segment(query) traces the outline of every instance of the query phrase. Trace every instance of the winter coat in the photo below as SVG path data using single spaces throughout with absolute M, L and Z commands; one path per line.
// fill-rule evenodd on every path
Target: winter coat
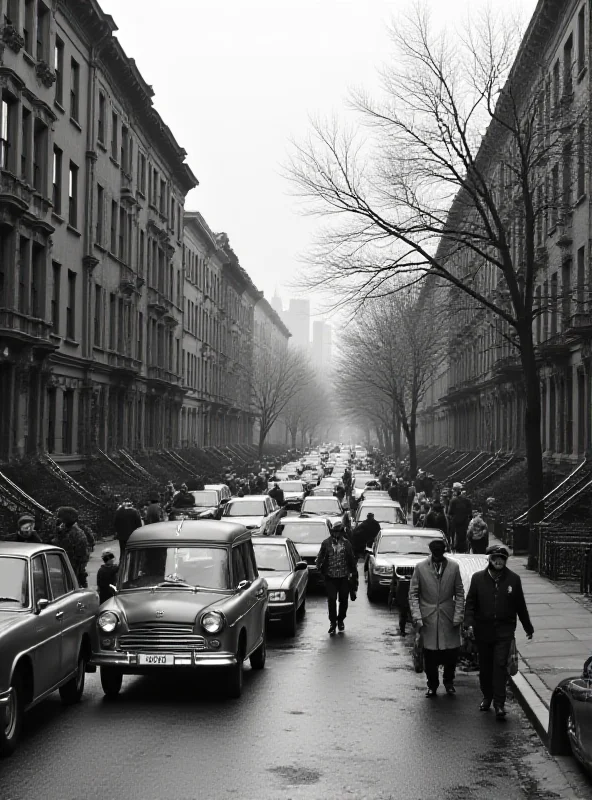
M 145 524 L 151 524 L 159 522 L 164 520 L 164 512 L 159 502 L 149 504 L 146 510 Z
M 447 536 L 448 534 L 448 521 L 444 512 L 438 512 L 431 509 L 426 515 L 424 523 L 424 527 L 426 528 L 439 530 Z
M 102 564 L 97 573 L 97 587 L 99 594 L 99 599 L 101 604 L 110 598 L 114 596 L 114 592 L 109 586 L 116 583 L 119 568 L 118 564 Z
M 333 540 L 331 536 L 323 541 L 316 560 L 316 565 L 318 570 L 321 575 L 326 575 L 328 568 L 330 551 L 333 545 Z M 344 538 L 343 541 L 345 548 L 345 552 L 349 574 L 354 575 L 356 582 L 358 578 L 357 563 L 357 559 L 350 541 Z
M 497 582 L 491 575 L 488 568 L 473 574 L 467 598 L 465 613 L 465 626 L 473 626 L 476 640 L 488 642 L 504 639 L 510 639 L 514 637 L 518 616 L 527 634 L 532 634 L 534 630 L 528 612 L 524 596 L 520 577 L 505 566 Z
M 442 571 L 439 578 L 436 574 L 431 556 L 416 565 L 410 584 L 409 599 L 413 622 L 423 624 L 422 634 L 424 647 L 430 650 L 457 649 L 461 644 L 461 624 L 463 620 L 464 604 L 464 590 L 458 563 L 444 558 Z
M 477 541 L 481 545 L 488 541 L 489 530 L 486 522 L 480 517 L 474 517 L 469 524 L 467 536 L 467 540 L 471 546 Z
M 3 541 L 18 542 L 41 543 L 41 539 L 39 535 L 36 531 L 31 531 L 28 537 L 24 537 L 19 530 L 19 532 L 11 534 L 7 534 L 5 537 L 1 537 Z
M 466 497 L 458 495 L 453 497 L 450 502 L 448 509 L 448 515 L 455 524 L 459 526 L 467 525 L 471 519 L 472 513 L 472 506 L 470 500 Z
M 62 527 L 52 541 L 53 544 L 64 549 L 78 578 L 84 571 L 88 562 L 90 552 L 86 536 L 76 522 L 70 528 Z
M 372 543 L 380 531 L 381 530 L 380 525 L 377 520 L 370 520 L 366 519 L 355 527 L 351 536 L 354 549 L 358 551 L 363 551 L 365 547 Z

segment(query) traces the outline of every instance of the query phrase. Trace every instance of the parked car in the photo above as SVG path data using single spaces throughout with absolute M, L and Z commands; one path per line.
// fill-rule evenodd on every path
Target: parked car
M 429 529 L 419 529 L 411 526 L 405 527 L 394 527 L 381 529 L 372 546 L 367 548 L 367 562 L 365 566 L 367 574 L 367 595 L 370 600 L 376 599 L 380 593 L 385 594 L 391 585 L 394 573 L 396 578 L 410 579 L 416 564 L 430 555 L 429 544 L 434 538 L 440 538 L 446 541 L 444 535 L 441 531 Z
M 229 500 L 223 500 L 221 490 L 217 487 L 212 487 L 207 489 L 191 491 L 190 493 L 194 498 L 195 504 L 191 507 L 172 507 L 169 516 L 169 520 L 190 519 L 214 519 L 221 515 L 224 505 Z
M 277 532 L 281 535 L 292 540 L 299 554 L 308 566 L 309 583 L 321 583 L 322 579 L 316 568 L 316 560 L 322 542 L 331 534 L 331 525 L 326 517 L 302 516 L 283 517 Z
M 124 558 L 119 570 L 115 596 L 102 605 L 93 633 L 92 664 L 100 667 L 103 692 L 112 698 L 121 690 L 123 675 L 150 674 L 163 670 L 165 675 L 177 669 L 221 668 L 224 672 L 227 693 L 233 698 L 241 695 L 243 683 L 243 663 L 248 657 L 253 669 L 263 669 L 266 658 L 267 583 L 258 573 L 250 532 L 236 522 L 183 520 L 179 523 L 169 521 L 137 529 L 127 542 Z
M 268 622 L 282 622 L 288 636 L 295 636 L 298 620 L 304 616 L 306 609 L 306 593 L 308 582 L 307 562 L 302 559 L 291 539 L 283 537 L 266 538 L 254 537 L 253 544 L 258 569 L 264 576 L 268 585 Z
M 334 496 L 328 497 L 309 496 L 303 501 L 301 509 L 301 514 L 308 514 L 327 517 L 332 525 L 342 524 L 347 531 L 350 528 L 349 517 L 338 498 Z
M 552 693 L 549 712 L 549 723 L 548 742 L 551 755 L 573 755 L 592 776 L 592 658 L 587 658 L 580 677 L 567 677 L 557 685 Z
M 408 525 L 407 520 L 402 508 L 398 502 L 388 499 L 381 499 L 375 500 L 371 497 L 362 501 L 359 505 L 355 513 L 352 521 L 353 527 L 366 519 L 368 513 L 373 513 L 376 521 L 383 525 L 391 526 L 399 524 L 404 525 Z
M 222 516 L 222 520 L 243 525 L 255 534 L 268 535 L 274 535 L 282 513 L 275 500 L 267 495 L 250 495 L 243 497 L 234 497 L 225 505 Z
M 60 548 L 47 545 L 0 541 L 0 755 L 10 755 L 16 748 L 22 728 L 24 713 L 58 689 L 64 705 L 79 702 L 84 690 L 85 676 L 91 654 L 91 636 L 99 606 L 98 594 L 92 590 L 79 588 L 76 577 L 65 552 Z
M 216 490 L 220 492 L 221 503 L 224 504 L 231 499 L 231 493 L 229 485 L 220 483 L 222 484 L 208 484 L 204 485 L 204 490 Z
M 284 493 L 284 504 L 286 509 L 299 510 L 305 497 L 306 489 L 303 482 L 298 479 L 296 480 L 283 480 L 277 482 L 279 487 Z M 274 486 L 276 482 L 269 482 L 269 490 Z

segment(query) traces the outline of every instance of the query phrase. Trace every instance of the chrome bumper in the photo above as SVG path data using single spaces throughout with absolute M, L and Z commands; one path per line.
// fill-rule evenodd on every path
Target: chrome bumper
M 119 667 L 127 671 L 151 671 L 155 669 L 170 669 L 176 667 L 207 667 L 232 666 L 237 663 L 235 654 L 220 652 L 198 652 L 170 653 L 174 659 L 174 664 L 165 666 L 155 665 L 139 665 L 138 660 L 138 654 L 118 651 L 108 652 L 93 652 L 89 665 L 98 666 Z

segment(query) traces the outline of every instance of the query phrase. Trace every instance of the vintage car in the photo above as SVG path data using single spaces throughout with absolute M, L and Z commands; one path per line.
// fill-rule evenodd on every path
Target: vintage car
M 195 502 L 194 506 L 186 507 L 172 507 L 169 516 L 169 520 L 190 519 L 215 519 L 221 516 L 224 506 L 228 501 L 228 499 L 223 499 L 222 492 L 218 486 L 212 486 L 203 490 L 197 490 L 189 492 L 193 497 Z
M 248 495 L 244 497 L 233 497 L 224 507 L 222 518 L 225 521 L 243 525 L 255 535 L 274 535 L 283 512 L 278 506 L 276 500 L 266 495 Z
M 240 697 L 243 684 L 243 663 L 249 657 L 252 669 L 263 669 L 266 658 L 267 583 L 258 573 L 250 532 L 242 525 L 231 522 L 182 520 L 158 523 L 138 529 L 129 538 L 118 576 L 115 596 L 102 605 L 93 631 L 92 664 L 100 667 L 101 684 L 106 695 L 112 698 L 119 693 L 124 675 L 153 673 L 161 670 L 167 676 L 179 669 L 222 668 L 228 696 Z
M 393 501 L 389 499 L 373 499 L 371 494 L 369 498 L 365 499 L 359 504 L 352 521 L 354 526 L 365 520 L 368 513 L 374 514 L 374 519 L 382 525 L 380 526 L 407 525 L 407 520 L 401 506 L 397 501 Z
M 306 488 L 301 480 L 298 479 L 294 480 L 289 480 L 273 481 L 268 484 L 268 488 L 271 489 L 277 484 L 284 494 L 284 504 L 286 509 L 296 510 L 300 510 L 303 501 L 306 493 Z
M 92 590 L 79 588 L 75 575 L 66 554 L 61 548 L 35 543 L 0 542 L 0 755 L 8 755 L 15 750 L 22 727 L 24 712 L 58 689 L 64 705 L 79 702 L 84 690 L 87 667 L 91 654 L 91 636 L 99 606 L 98 594 Z
M 309 496 L 304 501 L 301 508 L 301 514 L 320 516 L 326 517 L 332 525 L 340 524 L 344 526 L 344 529 L 349 530 L 349 516 L 338 498 L 334 496 L 326 497 L 320 496 Z
M 253 537 L 253 545 L 258 569 L 264 576 L 268 585 L 268 622 L 282 622 L 287 636 L 296 635 L 297 621 L 304 616 L 306 608 L 306 593 L 308 582 L 307 562 L 302 559 L 294 544 L 289 538 L 279 537 Z
M 309 584 L 321 582 L 322 578 L 318 573 L 316 566 L 316 560 L 322 543 L 331 533 L 331 525 L 326 517 L 304 516 L 290 516 L 282 519 L 278 532 L 283 536 L 291 539 L 301 557 L 308 564 L 308 572 Z
M 582 765 L 588 773 L 592 774 L 592 658 L 587 658 L 580 677 L 566 678 L 557 685 L 552 693 L 549 712 L 548 744 L 551 755 L 573 755 Z

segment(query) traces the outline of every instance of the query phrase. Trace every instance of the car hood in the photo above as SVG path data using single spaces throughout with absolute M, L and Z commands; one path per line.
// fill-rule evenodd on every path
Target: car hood
M 176 623 L 194 624 L 197 616 L 208 607 L 228 597 L 227 593 L 199 591 L 195 593 L 180 589 L 167 590 L 159 589 L 154 592 L 138 590 L 117 595 L 113 602 L 113 606 L 106 607 L 102 610 L 118 610 L 122 612 L 130 626 L 140 623 L 157 621 Z M 164 612 L 164 614 L 157 616 L 157 612 Z
M 304 491 L 294 492 L 290 492 L 284 491 L 284 498 L 285 500 L 292 499 L 300 499 L 304 497 Z
M 376 557 L 376 561 L 380 563 L 384 563 L 398 567 L 403 566 L 415 566 L 426 558 L 426 555 L 415 555 L 393 554 L 378 554 Z
M 223 521 L 228 521 L 237 524 L 243 525 L 246 527 L 254 526 L 261 527 L 262 524 L 265 518 L 262 516 L 229 516 L 223 518 Z
M 202 516 L 211 514 L 216 512 L 218 508 L 217 506 L 204 507 L 200 506 L 195 506 L 193 507 L 172 509 L 172 514 L 178 515 L 185 514 L 189 516 Z
M 283 588 L 284 584 L 288 583 L 292 573 L 288 571 L 277 571 L 275 572 L 264 572 L 264 577 L 267 582 L 269 591 L 276 591 Z
M 30 616 L 22 612 L 0 611 L 0 634 L 4 633 L 10 629 L 17 626 Z

